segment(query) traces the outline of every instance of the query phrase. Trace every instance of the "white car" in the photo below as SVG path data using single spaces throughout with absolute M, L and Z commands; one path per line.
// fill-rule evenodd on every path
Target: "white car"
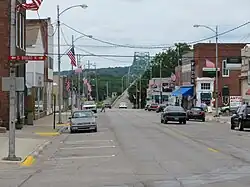
M 97 113 L 97 106 L 94 101 L 85 101 L 82 108 L 83 110 L 87 110 L 85 109 L 89 110 L 94 111 L 92 112 Z
M 119 109 L 127 109 L 127 103 L 125 102 L 121 102 L 119 106 Z

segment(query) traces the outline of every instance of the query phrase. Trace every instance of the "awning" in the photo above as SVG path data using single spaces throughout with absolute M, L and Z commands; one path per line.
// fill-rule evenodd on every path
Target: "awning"
M 250 95 L 250 89 L 248 89 L 245 94 L 248 95 Z
M 186 96 L 192 96 L 193 95 L 193 91 L 192 87 L 182 87 L 172 92 L 172 96 L 181 96 L 179 95 Z

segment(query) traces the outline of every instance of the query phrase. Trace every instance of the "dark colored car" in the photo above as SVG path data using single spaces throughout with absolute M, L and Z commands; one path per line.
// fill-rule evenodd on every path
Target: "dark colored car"
M 149 105 L 148 110 L 149 111 L 156 111 L 158 106 L 158 104 L 154 103 L 153 103 Z
M 199 120 L 203 120 L 201 121 L 205 122 L 205 112 L 203 108 L 201 107 L 193 107 L 188 111 L 187 112 L 187 120 L 192 119 Z
M 186 124 L 187 116 L 186 111 L 180 106 L 167 106 L 164 110 L 162 114 L 161 115 L 161 123 L 167 124 L 169 120 L 170 121 L 176 121 L 180 123 L 181 125 L 181 123 Z
M 145 106 L 145 110 L 149 110 L 148 109 L 150 105 L 148 104 Z
M 110 103 L 106 103 L 104 104 L 105 108 L 107 108 L 111 109 L 111 107 L 112 107 Z
M 77 111 L 73 112 L 72 117 L 69 117 L 70 121 L 70 131 L 71 133 L 79 131 L 92 131 L 97 132 L 97 129 L 96 116 L 94 116 L 94 113 L 90 110 L 80 110 L 82 111 Z
M 162 104 L 158 105 L 157 110 L 156 108 L 156 113 L 163 112 L 167 105 L 165 104 Z
M 241 106 L 240 106 L 232 116 L 231 119 L 231 128 L 232 130 L 236 128 L 237 126 L 241 132 L 242 130 L 243 132 L 244 128 L 250 128 L 250 106 L 245 104 Z

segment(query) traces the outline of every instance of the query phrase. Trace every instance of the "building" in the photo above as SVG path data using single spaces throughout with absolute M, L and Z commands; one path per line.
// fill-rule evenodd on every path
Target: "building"
M 0 1 L 0 18 L 1 22 L 0 27 L 0 41 L 1 39 L 0 48 L 0 59 L 1 57 L 0 66 L 1 66 L 0 71 L 0 77 L 9 77 L 10 70 L 9 66 L 8 57 L 10 54 L 10 29 L 9 31 L 10 25 L 10 15 L 11 15 L 8 1 Z M 25 11 L 21 11 L 16 13 L 16 55 L 25 56 L 25 23 L 26 15 Z M 0 117 L 3 122 L 2 126 L 9 127 L 9 101 L 8 92 L 0 91 Z M 27 92 L 16 92 L 16 104 L 17 110 L 16 114 L 17 124 L 23 124 L 25 116 L 24 105 L 24 97 Z M 25 66 L 24 61 L 18 61 L 17 63 L 19 64 L 16 69 L 16 76 L 25 78 Z M 26 2 L 23 0 L 17 2 L 17 4 Z M 17 125 L 17 128 L 21 128 L 21 126 Z
M 169 78 L 152 78 L 150 81 L 149 79 L 149 83 L 147 91 L 147 100 L 153 101 L 155 103 L 160 103 L 162 100 L 163 104 L 165 102 L 169 102 L 170 96 L 171 96 L 171 92 L 174 90 L 174 86 L 171 81 L 171 80 L 170 76 Z M 162 89 L 161 87 L 162 84 Z
M 240 77 L 241 83 L 241 95 L 243 100 L 249 102 L 250 102 L 250 46 L 248 43 L 241 51 L 242 60 L 241 69 L 241 73 Z
M 241 49 L 247 44 L 239 43 L 223 43 L 218 45 L 218 88 L 219 102 L 219 106 L 229 105 L 229 96 L 241 96 L 241 88 L 240 84 L 241 84 L 239 77 L 242 71 L 238 70 L 231 70 L 227 69 L 226 64 L 226 60 L 230 58 L 241 58 Z M 216 74 L 215 75 L 216 70 L 215 66 L 216 58 L 216 47 L 215 43 L 201 43 L 194 45 L 194 57 L 195 65 L 196 87 L 198 86 L 205 93 L 214 92 L 215 88 L 211 80 L 204 81 L 203 78 L 201 83 L 199 78 L 203 77 L 214 78 Z M 198 105 L 202 100 L 197 100 Z M 205 97 L 208 97 L 208 94 L 204 94 Z
M 52 109 L 53 99 L 52 95 L 53 93 L 53 37 L 53 27 L 50 18 L 45 19 L 30 19 L 26 20 L 26 50 L 27 54 L 36 56 L 41 56 L 46 55 L 47 59 L 43 61 L 29 61 L 26 65 L 26 78 L 27 84 L 31 86 L 33 91 L 33 103 L 35 110 L 34 115 L 37 119 L 36 114 L 39 114 L 38 118 L 52 113 Z

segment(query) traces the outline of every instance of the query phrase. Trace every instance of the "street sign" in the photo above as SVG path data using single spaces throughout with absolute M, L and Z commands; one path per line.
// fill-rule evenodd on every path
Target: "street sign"
M 47 56 L 43 55 L 45 56 L 9 56 L 8 60 L 12 61 L 16 60 L 20 60 L 35 61 L 43 61 L 47 59 Z
M 2 77 L 2 91 L 10 91 L 12 83 L 11 81 L 12 81 L 10 77 Z M 20 92 L 24 91 L 24 77 L 17 77 L 15 79 L 15 83 L 16 87 L 15 89 L 16 91 L 20 91 Z

